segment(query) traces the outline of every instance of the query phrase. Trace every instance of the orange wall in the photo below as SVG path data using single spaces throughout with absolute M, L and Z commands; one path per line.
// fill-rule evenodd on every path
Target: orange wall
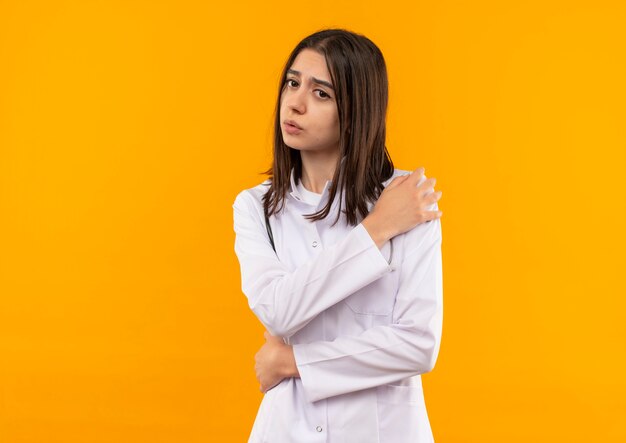
M 262 328 L 249 309 L 240 288 L 238 263 L 233 251 L 232 203 L 239 190 L 258 184 L 269 161 L 273 109 L 279 72 L 290 50 L 303 37 L 323 27 L 340 26 L 368 35 L 385 53 L 390 79 L 388 146 L 397 167 L 411 170 L 423 165 L 442 191 L 445 316 L 441 354 L 434 372 L 423 376 L 430 417 L 437 442 L 626 442 L 625 214 L 626 118 L 624 2 L 531 1 L 403 2 L 230 2 L 220 6 L 199 1 L 42 1 L 0 1 L 0 443 L 85 442 L 245 442 L 261 397 L 254 374 L 254 354 L 264 341 Z

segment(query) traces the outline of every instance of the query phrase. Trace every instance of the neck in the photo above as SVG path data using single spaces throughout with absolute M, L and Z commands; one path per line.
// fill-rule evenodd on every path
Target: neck
M 338 150 L 334 151 L 326 151 L 320 152 L 300 151 L 302 162 L 302 174 L 301 181 L 303 186 L 308 190 L 316 193 L 321 194 L 327 181 L 332 180 L 340 155 Z

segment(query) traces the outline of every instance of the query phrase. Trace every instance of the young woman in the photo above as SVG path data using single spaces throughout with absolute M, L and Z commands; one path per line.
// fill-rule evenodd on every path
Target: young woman
M 241 266 L 242 289 L 252 310 L 267 330 L 266 342 L 256 355 L 256 374 L 264 395 L 248 442 L 286 443 L 291 442 L 420 443 L 433 441 L 424 401 L 420 375 L 433 369 L 439 351 L 442 323 L 441 213 L 436 206 L 442 192 L 434 192 L 435 178 L 426 179 L 421 168 L 412 172 L 394 168 L 385 145 L 385 123 L 388 95 L 386 66 L 381 51 L 367 37 L 340 29 L 326 29 L 306 37 L 293 50 L 281 75 L 275 122 L 274 157 L 267 181 L 237 194 L 234 204 L 235 251 Z

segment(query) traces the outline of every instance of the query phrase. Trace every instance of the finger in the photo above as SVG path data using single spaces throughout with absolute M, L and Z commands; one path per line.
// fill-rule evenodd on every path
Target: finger
M 432 192 L 426 195 L 426 204 L 430 205 L 431 204 L 438 201 L 441 197 L 442 195 L 442 191 L 438 191 L 436 192 Z
M 407 175 L 398 176 L 393 179 L 387 186 L 386 189 L 392 189 L 398 185 L 402 183 L 407 179 L 409 178 L 410 174 L 405 174 Z
M 423 211 L 424 222 L 431 221 L 440 218 L 442 215 L 442 211 Z
M 265 331 L 264 334 L 264 338 L 267 340 L 271 338 L 272 336 L 268 333 L 270 332 Z
M 432 177 L 425 180 L 420 184 L 416 187 L 422 195 L 424 195 L 430 192 L 434 192 L 434 186 L 436 182 L 436 178 Z
M 416 185 L 424 174 L 424 169 L 425 168 L 422 167 L 418 168 L 409 175 L 408 180 L 410 182 Z

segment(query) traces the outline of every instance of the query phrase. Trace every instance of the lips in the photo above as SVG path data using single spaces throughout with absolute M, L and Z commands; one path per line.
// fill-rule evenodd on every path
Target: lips
M 293 125 L 285 123 L 283 124 L 284 130 L 284 132 L 290 135 L 294 136 L 300 134 L 303 130 Z
M 289 125 L 294 127 L 298 129 L 302 129 L 295 121 L 291 120 L 285 120 L 284 123 L 285 125 Z

